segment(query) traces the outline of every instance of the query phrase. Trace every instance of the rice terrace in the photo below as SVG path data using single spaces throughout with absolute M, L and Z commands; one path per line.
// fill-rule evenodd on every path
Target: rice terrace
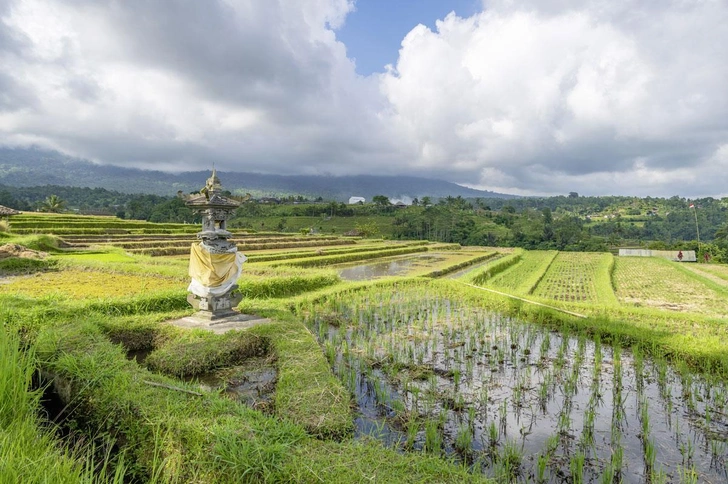
M 618 257 L 611 253 L 543 251 L 328 235 L 232 230 L 231 240 L 248 259 L 238 283 L 243 298 L 237 309 L 264 322 L 233 331 L 182 328 L 169 323 L 194 313 L 186 299 L 190 247 L 198 225 L 127 221 L 111 217 L 23 213 L 13 218 L 12 233 L 2 233 L 3 248 L 22 247 L 26 256 L 9 255 L 0 260 L 0 316 L 2 320 L 2 482 L 42 481 L 48 475 L 56 482 L 544 482 L 726 482 L 728 446 L 728 326 L 728 274 L 721 265 L 681 263 L 654 257 Z

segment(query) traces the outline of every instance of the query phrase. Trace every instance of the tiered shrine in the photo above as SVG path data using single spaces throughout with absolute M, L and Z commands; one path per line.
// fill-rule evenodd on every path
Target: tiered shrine
M 188 288 L 189 294 L 187 299 L 194 308 L 198 310 L 197 317 L 213 320 L 239 314 L 232 309 L 242 301 L 242 296 L 238 290 L 237 280 L 242 272 L 242 266 L 246 258 L 229 239 L 232 235 L 227 229 L 227 220 L 231 218 L 235 210 L 241 203 L 222 195 L 222 186 L 214 168 L 199 196 L 190 197 L 185 204 L 193 210 L 202 214 L 202 231 L 197 233 L 198 242 L 191 246 L 189 269 L 189 274 L 192 280 Z

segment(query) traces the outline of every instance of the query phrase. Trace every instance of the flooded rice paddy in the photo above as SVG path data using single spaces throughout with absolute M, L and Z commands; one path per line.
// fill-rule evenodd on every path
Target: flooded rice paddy
M 429 267 L 437 263 L 445 261 L 446 257 L 440 254 L 418 254 L 378 261 L 364 264 L 348 265 L 339 269 L 339 277 L 344 280 L 355 281 L 360 281 L 392 276 L 402 276 L 407 275 L 413 271 L 419 269 Z
M 615 347 L 581 336 L 562 335 L 539 326 L 501 316 L 419 288 L 349 294 L 305 311 L 308 326 L 317 335 L 336 374 L 356 399 L 359 411 L 356 423 L 359 434 L 372 435 L 397 448 L 453 455 L 480 471 L 504 482 L 695 482 L 720 483 L 728 481 L 726 459 L 728 452 L 728 388 L 722 379 L 695 376 L 684 364 L 672 366 L 662 359 L 650 359 L 640 352 Z

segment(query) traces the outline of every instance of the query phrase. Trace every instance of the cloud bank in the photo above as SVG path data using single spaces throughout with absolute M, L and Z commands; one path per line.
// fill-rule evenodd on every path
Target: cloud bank
M 728 195 L 728 60 L 720 47 L 728 43 L 728 4 L 722 1 L 485 1 L 482 12 L 466 19 L 452 14 L 437 22 L 435 31 L 417 25 L 402 41 L 398 62 L 379 75 L 360 77 L 335 33 L 356 6 L 349 0 L 225 0 L 190 2 L 10 0 L 0 4 L 0 144 L 14 146 L 38 145 L 104 163 L 172 170 L 198 169 L 212 164 L 228 170 L 291 174 L 404 174 L 437 177 L 482 188 L 524 194 L 559 193 L 665 195 Z

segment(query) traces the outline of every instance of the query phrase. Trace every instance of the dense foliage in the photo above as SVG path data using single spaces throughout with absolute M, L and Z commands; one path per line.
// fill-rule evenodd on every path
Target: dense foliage
M 610 196 L 602 197 L 585 197 L 573 192 L 567 196 L 516 199 L 447 197 L 436 199 L 427 196 L 413 200 L 410 206 L 395 205 L 384 195 L 373 196 L 372 203 L 350 205 L 335 201 L 309 201 L 303 197 L 288 197 L 281 200 L 265 199 L 243 203 L 230 223 L 230 227 L 307 233 L 311 231 L 341 233 L 350 231 L 363 236 L 380 235 L 397 239 L 422 239 L 467 245 L 508 246 L 530 249 L 583 251 L 601 251 L 616 247 L 647 247 L 655 249 L 700 250 L 719 260 L 728 260 L 728 198 L 716 199 L 710 197 L 694 200 L 677 197 L 667 198 Z M 85 213 L 105 213 L 127 219 L 157 222 L 198 223 L 200 218 L 186 207 L 180 197 L 143 194 L 131 195 L 99 188 L 79 188 L 49 185 L 27 188 L 0 186 L 0 205 L 22 210 L 39 210 L 54 196 L 64 201 L 67 210 Z

